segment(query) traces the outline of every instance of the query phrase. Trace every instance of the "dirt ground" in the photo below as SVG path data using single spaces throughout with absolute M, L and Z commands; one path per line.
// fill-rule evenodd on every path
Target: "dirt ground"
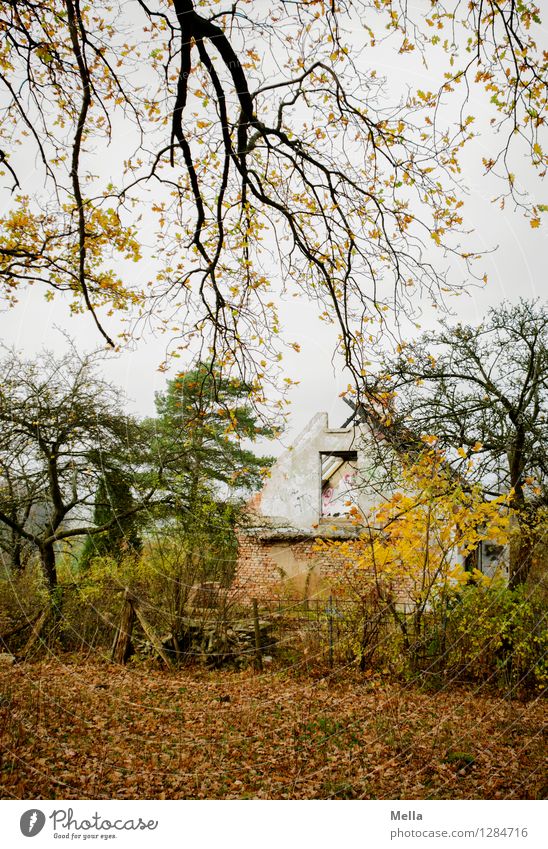
M 166 672 L 156 668 L 122 668 L 101 662 L 85 662 L 72 656 L 16 665 L 0 670 L 0 795 L 5 799 L 129 799 L 152 798 L 185 799 L 342 799 L 542 798 L 546 796 L 546 701 L 520 702 L 488 695 L 478 686 L 426 693 L 415 685 L 394 684 L 347 669 L 325 677 L 299 676 L 275 669 L 258 676 L 252 672 L 189 670 Z

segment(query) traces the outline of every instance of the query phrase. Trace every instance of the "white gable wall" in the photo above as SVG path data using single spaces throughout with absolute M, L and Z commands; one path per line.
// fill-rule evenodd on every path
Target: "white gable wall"
M 329 427 L 328 416 L 324 411 L 315 415 L 296 440 L 293 446 L 282 454 L 272 468 L 261 493 L 259 515 L 268 519 L 276 527 L 310 531 L 320 521 L 322 488 L 321 453 L 358 451 L 358 479 L 365 477 L 366 469 L 371 472 L 371 461 L 366 455 L 364 443 L 364 429 L 352 426 L 334 429 Z M 364 508 L 378 501 L 378 495 L 366 486 L 360 486 L 359 479 L 352 500 Z

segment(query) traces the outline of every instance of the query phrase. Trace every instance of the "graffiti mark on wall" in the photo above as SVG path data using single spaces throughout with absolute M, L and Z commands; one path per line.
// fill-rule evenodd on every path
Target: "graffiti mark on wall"
M 321 517 L 340 517 L 349 515 L 353 503 L 356 473 L 356 459 L 353 457 L 328 455 L 322 457 L 322 492 Z

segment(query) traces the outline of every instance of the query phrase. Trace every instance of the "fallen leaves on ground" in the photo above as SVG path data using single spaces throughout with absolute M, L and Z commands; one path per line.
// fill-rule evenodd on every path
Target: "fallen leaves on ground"
M 277 672 L 182 670 L 168 673 L 159 669 L 122 668 L 101 662 L 81 662 L 72 657 L 22 664 L 0 671 L 0 741 L 2 748 L 0 792 L 3 798 L 228 799 L 256 798 L 287 799 L 368 798 L 409 799 L 474 798 L 542 798 L 546 793 L 543 737 L 546 703 L 541 700 L 524 703 L 490 695 L 477 688 L 457 688 L 429 694 L 414 685 L 391 683 L 352 672 L 317 678 Z

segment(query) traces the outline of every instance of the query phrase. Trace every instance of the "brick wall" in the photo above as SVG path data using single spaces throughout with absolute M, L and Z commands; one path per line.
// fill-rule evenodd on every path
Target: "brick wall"
M 345 559 L 333 548 L 327 547 L 318 551 L 318 541 L 313 538 L 291 540 L 283 539 L 262 539 L 254 535 L 240 531 L 238 535 L 239 547 L 238 563 L 233 586 L 243 597 L 270 598 L 277 595 L 299 598 L 308 598 L 329 594 L 329 585 L 345 567 Z
M 342 555 L 336 547 L 319 545 L 320 538 L 270 539 L 238 530 L 239 553 L 235 577 L 231 588 L 239 598 L 249 600 L 253 598 L 260 600 L 279 598 L 300 600 L 327 597 L 334 590 L 353 597 L 364 594 L 368 595 L 371 589 L 371 575 L 355 567 L 349 560 L 349 555 Z M 405 605 L 409 597 L 409 588 L 403 582 L 391 588 L 398 603 Z

